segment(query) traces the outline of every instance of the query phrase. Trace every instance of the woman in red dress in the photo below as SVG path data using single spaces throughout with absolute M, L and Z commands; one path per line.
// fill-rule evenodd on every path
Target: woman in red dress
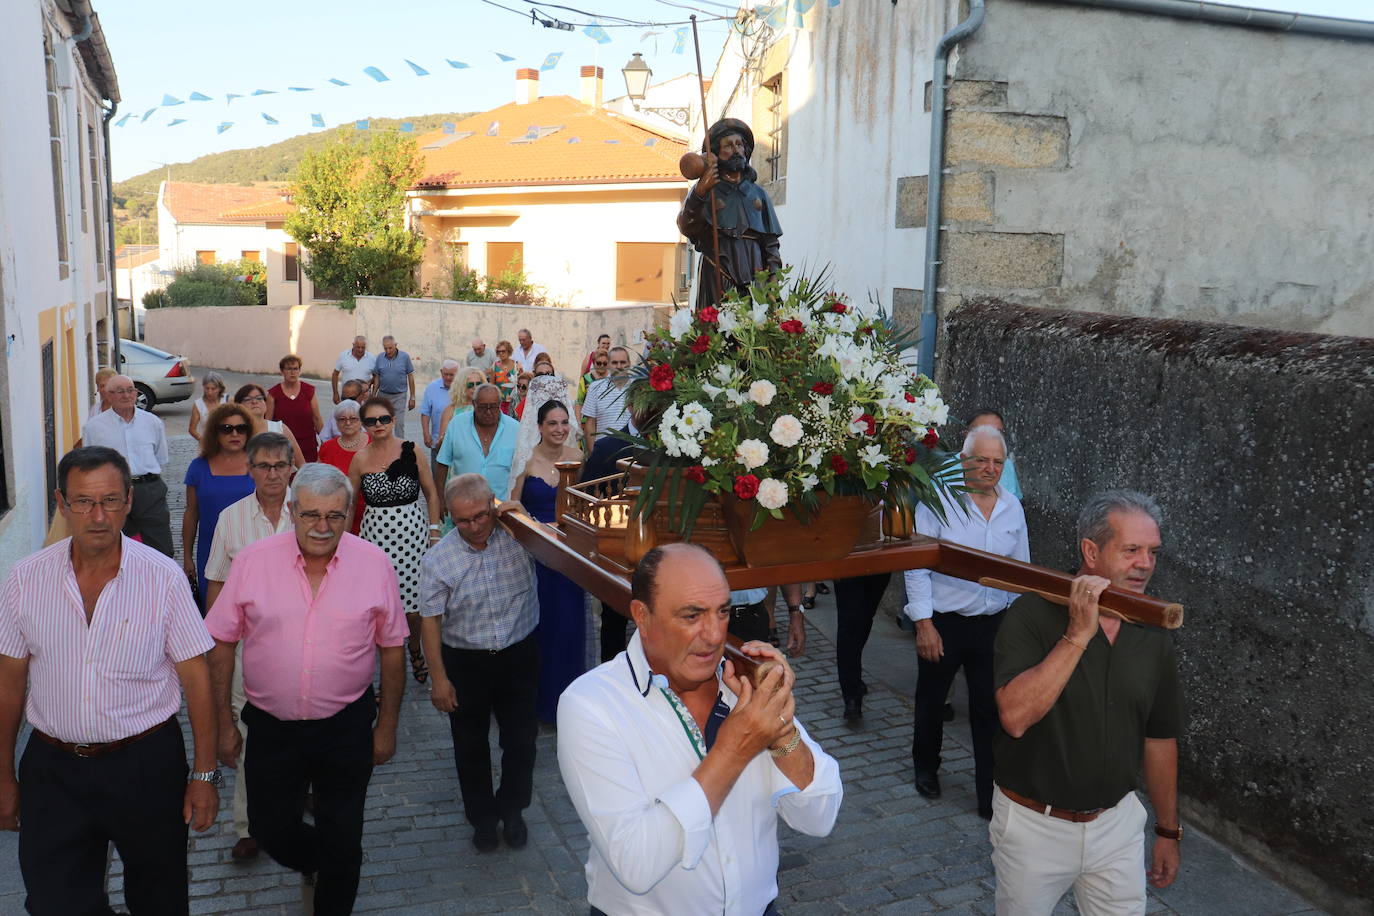
M 268 391 L 270 398 L 268 419 L 281 421 L 292 431 L 306 462 L 316 462 L 318 454 L 318 432 L 323 428 L 323 421 L 315 397 L 315 387 L 300 380 L 302 362 L 299 357 L 289 353 L 278 362 L 283 380 Z
M 355 454 L 372 441 L 361 423 L 359 402 L 346 398 L 334 407 L 333 417 L 340 432 L 338 436 L 327 440 L 319 446 L 318 460 L 323 463 L 331 464 L 347 475 Z M 365 505 L 363 499 L 355 497 L 355 510 L 350 532 L 358 535 Z

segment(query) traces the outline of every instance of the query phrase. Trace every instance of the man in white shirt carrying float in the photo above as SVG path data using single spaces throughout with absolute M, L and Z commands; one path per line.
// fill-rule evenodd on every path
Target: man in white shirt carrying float
M 989 820 L 992 815 L 993 773 L 992 743 L 999 723 L 993 688 L 993 645 L 1001 622 L 1014 594 L 922 569 L 905 571 L 907 598 L 905 614 L 914 621 L 918 662 L 913 738 L 914 786 L 920 795 L 935 799 L 942 793 L 937 773 L 941 762 L 944 705 L 952 682 L 962 666 L 968 687 L 970 724 L 974 747 L 976 796 L 979 816 Z M 917 509 L 914 521 L 918 533 L 1029 563 L 1028 530 L 1022 506 L 1000 483 L 1007 456 L 1005 438 L 993 425 L 978 425 L 968 431 L 961 452 L 963 462 L 964 506 L 957 498 L 945 497 L 943 521 L 924 505 Z
M 717 561 L 699 546 L 679 543 L 655 548 L 642 559 L 633 574 L 631 611 L 638 630 L 624 652 L 576 680 L 561 697 L 558 714 L 558 758 L 563 779 L 589 836 L 588 895 L 592 914 L 773 914 L 778 890 L 777 818 L 805 834 L 824 837 L 833 827 L 843 795 L 837 762 L 817 745 L 794 718 L 793 673 L 780 651 L 763 642 L 745 643 L 745 652 L 756 660 L 776 662 L 757 691 L 722 660 L 731 610 L 729 586 Z

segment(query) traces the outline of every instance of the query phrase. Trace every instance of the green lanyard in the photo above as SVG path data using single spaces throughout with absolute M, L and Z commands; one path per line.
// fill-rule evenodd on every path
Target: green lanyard
M 675 693 L 667 687 L 660 687 L 660 690 L 676 714 L 699 759 L 703 761 L 706 754 L 705 741 L 697 724 Z

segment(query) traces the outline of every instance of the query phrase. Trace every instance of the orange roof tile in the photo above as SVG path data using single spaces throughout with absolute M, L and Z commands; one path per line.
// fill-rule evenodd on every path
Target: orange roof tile
M 275 200 L 226 211 L 220 214 L 220 220 L 234 222 L 253 222 L 283 220 L 295 214 L 298 208 L 288 200 L 281 198 L 279 194 Z
M 569 184 L 598 184 L 656 181 L 682 181 L 677 162 L 687 147 L 683 141 L 600 109 L 590 108 L 568 95 L 543 97 L 528 104 L 511 103 L 458 122 L 452 135 L 437 130 L 417 138 L 425 166 L 417 188 L 461 188 Z M 487 135 L 491 124 L 496 123 L 496 136 Z
M 277 188 L 167 181 L 164 188 L 163 200 L 173 216 L 180 223 L 204 224 L 225 222 L 222 215 L 227 211 L 279 200 L 281 191 Z

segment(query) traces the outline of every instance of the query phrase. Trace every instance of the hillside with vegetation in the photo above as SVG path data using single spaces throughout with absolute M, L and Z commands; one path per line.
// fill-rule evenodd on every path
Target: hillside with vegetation
M 209 154 L 188 162 L 158 168 L 116 183 L 114 187 L 117 244 L 157 244 L 156 200 L 160 182 L 169 178 L 176 181 L 253 186 L 280 186 L 290 180 L 302 158 L 310 151 L 321 149 L 334 140 L 340 130 L 354 131 L 353 121 L 334 129 L 299 135 L 271 145 Z M 471 112 L 431 114 L 397 119 L 373 118 L 369 127 L 374 130 L 395 130 L 405 121 L 412 122 L 415 135 L 438 129 L 445 122 L 455 122 L 470 116 Z

